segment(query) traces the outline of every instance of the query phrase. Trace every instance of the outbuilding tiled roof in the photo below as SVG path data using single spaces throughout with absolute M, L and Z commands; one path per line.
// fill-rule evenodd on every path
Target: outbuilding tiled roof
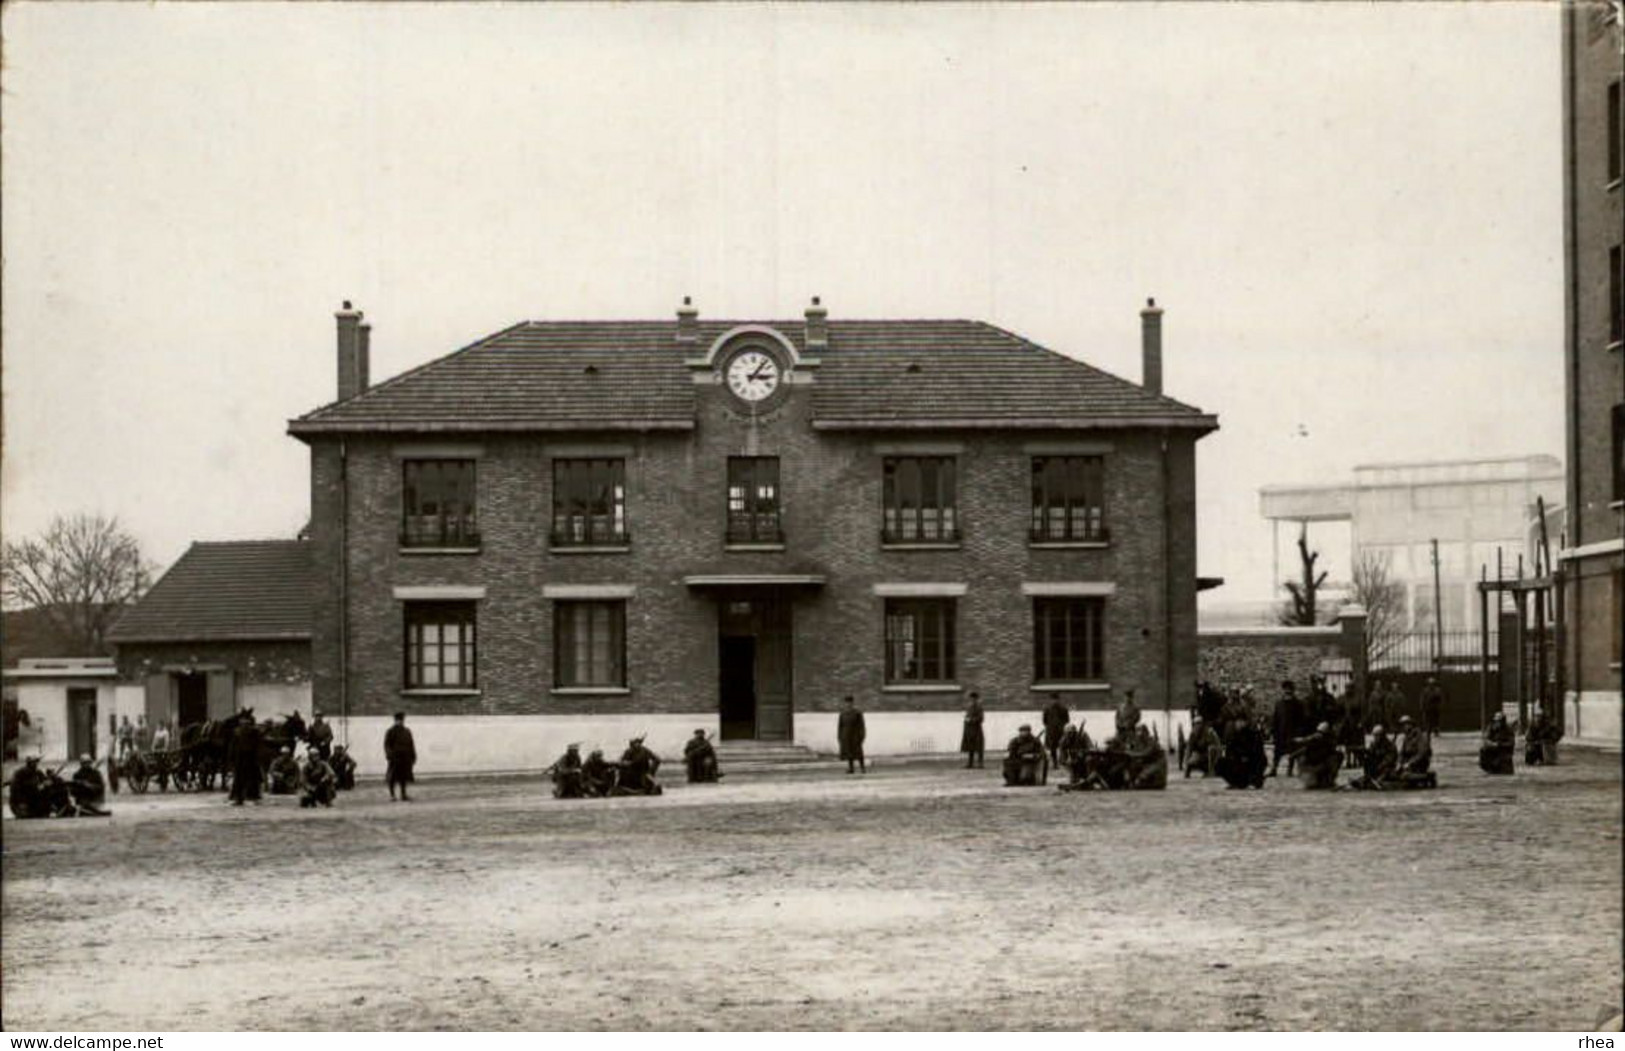
M 746 324 L 774 328 L 806 355 L 804 321 L 701 321 L 695 342 L 678 343 L 676 321 L 524 322 L 290 423 L 291 434 L 356 431 L 673 429 L 693 427 L 695 415 L 691 362 L 728 331 Z M 818 348 L 813 400 L 814 425 L 823 428 L 942 427 L 946 426 L 1079 427 L 1136 425 L 1217 427 L 1211 415 L 982 322 L 966 320 L 829 320 L 827 346 Z
M 115 643 L 186 641 L 309 639 L 312 628 L 313 569 L 309 542 L 295 540 L 262 540 L 233 542 L 196 542 L 115 625 L 108 638 Z

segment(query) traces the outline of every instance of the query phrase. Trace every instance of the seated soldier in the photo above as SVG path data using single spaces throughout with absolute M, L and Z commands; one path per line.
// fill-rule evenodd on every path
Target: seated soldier
M 1134 789 L 1166 789 L 1168 774 L 1167 752 L 1149 729 L 1142 724 L 1137 727 L 1134 736 L 1128 745 L 1129 762 L 1127 787 Z
M 1265 749 L 1264 736 L 1249 719 L 1235 719 L 1228 724 L 1224 744 L 1224 750 L 1216 765 L 1219 775 L 1232 790 L 1249 787 L 1263 788 L 1269 764 Z
M 1217 763 L 1223 752 L 1223 746 L 1216 732 L 1208 725 L 1200 714 L 1192 717 L 1191 735 L 1187 742 L 1183 765 L 1184 776 L 1188 779 L 1193 771 L 1200 771 L 1204 778 L 1217 773 Z
M 88 753 L 80 755 L 80 765 L 73 775 L 70 785 L 71 796 L 75 807 L 81 813 L 97 816 L 107 816 L 109 812 L 100 808 L 106 796 L 106 784 L 100 772 L 96 769 L 92 757 Z
M 1400 716 L 1400 739 L 1398 745 L 1398 759 L 1394 780 L 1401 788 L 1436 788 L 1436 777 L 1431 770 L 1431 743 L 1428 735 L 1407 716 Z
M 292 748 L 284 746 L 269 767 L 267 773 L 267 786 L 270 794 L 279 795 L 292 795 L 298 790 L 300 769 L 298 763 L 293 757 Z
M 718 768 L 718 762 L 715 750 L 708 738 L 704 729 L 696 729 L 692 738 L 685 744 L 684 754 L 688 783 L 712 783 L 718 781 L 722 775 Z
M 654 778 L 661 761 L 658 756 L 644 745 L 644 737 L 640 736 L 629 740 L 629 746 L 622 755 L 619 765 L 619 776 L 615 790 L 617 794 L 661 795 L 663 790 Z
M 1035 737 L 1029 724 L 1019 726 L 1018 734 L 1009 741 L 1007 755 L 1003 763 L 1003 777 L 1005 786 L 1038 786 L 1047 758 L 1047 754 L 1041 741 Z
M 1088 780 L 1092 759 L 1092 753 L 1096 750 L 1093 742 L 1084 730 L 1085 721 L 1081 718 L 1076 726 L 1068 726 L 1063 733 L 1059 748 L 1060 763 L 1069 771 L 1069 784 L 1078 785 Z
M 594 749 L 589 754 L 582 767 L 584 793 L 590 797 L 603 797 L 613 794 L 616 785 L 617 768 L 604 758 L 602 750 Z
M 337 791 L 354 790 L 356 782 L 355 777 L 357 764 L 354 759 L 350 757 L 344 745 L 335 745 L 332 750 L 332 758 L 330 764 L 334 771 Z
M 10 783 L 9 806 L 15 816 L 20 819 L 49 817 L 45 796 L 46 775 L 39 765 L 40 757 L 35 754 L 25 757 L 24 765 L 16 770 Z
M 1336 786 L 1337 775 L 1342 763 L 1342 755 L 1338 747 L 1338 741 L 1329 722 L 1321 721 L 1312 734 L 1294 741 L 1293 755 L 1298 759 L 1300 781 L 1306 789 L 1328 789 Z
M 331 807 L 337 791 L 337 777 L 331 766 L 323 760 L 318 749 L 311 745 L 307 750 L 306 760 L 300 770 L 299 787 L 301 808 Z
M 1380 723 L 1373 726 L 1370 740 L 1363 750 L 1362 776 L 1351 782 L 1350 788 L 1379 790 L 1387 786 L 1393 779 L 1398 760 L 1397 748 Z
M 582 798 L 585 794 L 585 784 L 578 744 L 572 743 L 567 746 L 566 751 L 550 768 L 553 786 L 553 796 L 560 799 L 571 798 Z
M 1497 775 L 1510 775 L 1514 773 L 1515 733 L 1502 712 L 1495 712 L 1483 733 L 1478 758 L 1480 767 L 1485 773 Z
M 1537 707 L 1526 731 L 1526 742 L 1525 759 L 1526 765 L 1550 765 L 1556 762 L 1556 746 L 1562 735 L 1562 731 L 1556 720 L 1549 717 L 1543 707 Z

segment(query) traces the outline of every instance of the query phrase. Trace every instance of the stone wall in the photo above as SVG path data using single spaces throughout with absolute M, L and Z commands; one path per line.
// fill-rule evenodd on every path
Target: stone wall
M 1262 710 L 1272 709 L 1281 692 L 1280 685 L 1284 680 L 1296 682 L 1300 696 L 1306 695 L 1310 675 L 1318 674 L 1323 659 L 1346 657 L 1343 631 L 1337 627 L 1292 628 L 1275 628 L 1202 631 L 1198 633 L 1199 657 L 1198 678 L 1221 688 L 1232 685 L 1253 685 L 1256 705 Z

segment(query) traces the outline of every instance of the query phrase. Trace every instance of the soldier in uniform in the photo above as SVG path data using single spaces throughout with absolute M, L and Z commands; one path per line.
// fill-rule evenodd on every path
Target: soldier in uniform
M 298 763 L 293 757 L 293 749 L 285 745 L 270 765 L 267 772 L 268 790 L 272 795 L 285 795 L 294 794 L 298 788 L 300 772 Z
M 663 790 L 654 778 L 661 762 L 658 756 L 644 745 L 644 736 L 631 739 L 619 762 L 619 774 L 616 791 L 619 794 L 661 795 Z
M 355 786 L 356 761 L 350 757 L 344 745 L 338 745 L 333 748 L 332 757 L 330 764 L 334 771 L 337 790 L 353 790 Z
M 1548 765 L 1556 761 L 1556 745 L 1562 736 L 1562 731 L 1556 720 L 1550 717 L 1543 706 L 1538 706 L 1535 711 L 1526 730 L 1526 740 L 1525 759 L 1526 765 Z
M 715 783 L 723 776 L 719 770 L 716 752 L 704 729 L 696 729 L 690 740 L 685 743 L 684 754 L 688 783 Z
M 1064 731 L 1058 753 L 1060 765 L 1069 771 L 1069 782 L 1073 785 L 1078 785 L 1088 779 L 1091 754 L 1094 750 L 1094 744 L 1084 729 L 1086 721 L 1081 716 L 1077 726 L 1068 726 Z
M 106 784 L 101 774 L 95 767 L 93 757 L 87 753 L 80 756 L 78 770 L 74 773 L 69 786 L 74 806 L 82 813 L 86 813 L 96 816 L 107 816 L 108 812 L 100 808 L 106 796 Z
M 296 709 L 284 722 L 282 728 L 284 734 L 291 743 L 297 743 L 305 739 L 307 735 L 307 728 L 299 711 Z
M 1005 786 L 1036 786 L 1045 761 L 1046 751 L 1041 741 L 1035 737 L 1029 724 L 1021 724 L 1017 735 L 1010 740 L 1003 766 L 1003 777 Z
M 1044 745 L 1053 764 L 1059 764 L 1059 748 L 1062 735 L 1070 719 L 1070 713 L 1059 694 L 1052 692 L 1049 696 L 1049 703 L 1043 711 L 1041 717 L 1044 730 Z
M 1362 776 L 1351 782 L 1350 787 L 1361 789 L 1382 789 L 1392 781 L 1398 761 L 1398 752 L 1392 740 L 1387 734 L 1385 728 L 1379 723 L 1373 727 L 1370 739 L 1364 750 Z
M 590 797 L 603 797 L 613 794 L 616 785 L 617 775 L 616 767 L 605 759 L 601 749 L 593 749 L 583 764 L 582 769 L 584 787 L 586 795 Z
M 1435 787 L 1436 779 L 1430 768 L 1432 755 L 1430 740 L 1408 716 L 1400 716 L 1400 739 L 1398 745 L 1399 758 L 1395 773 L 1396 778 L 1404 787 Z
M 1124 701 L 1117 710 L 1115 721 L 1116 738 L 1126 742 L 1140 724 L 1141 714 L 1134 700 L 1135 692 L 1132 688 L 1125 691 Z
M 1228 723 L 1224 743 L 1224 751 L 1217 764 L 1218 772 L 1229 788 L 1238 789 L 1249 787 L 1262 788 L 1268 769 L 1268 758 L 1265 753 L 1263 735 L 1251 721 L 1237 718 Z
M 1138 726 L 1128 746 L 1129 765 L 1128 770 L 1128 787 L 1132 789 L 1166 789 L 1168 776 L 1167 752 L 1144 724 Z
M 259 756 L 263 741 L 263 734 L 257 723 L 253 720 L 251 711 L 245 710 L 246 714 L 240 720 L 229 745 L 228 757 L 232 767 L 231 805 L 240 806 L 246 801 L 260 803 L 262 775 Z
M 401 801 L 411 801 L 406 787 L 414 781 L 413 770 L 416 758 L 415 743 L 411 732 L 405 725 L 405 712 L 395 712 L 393 725 L 385 732 L 384 749 L 386 761 L 386 781 L 392 802 L 396 799 L 396 790 L 398 785 Z
M 960 751 L 967 756 L 966 769 L 982 767 L 984 763 L 985 740 L 983 727 L 984 711 L 978 692 L 972 691 L 965 710 Z
M 39 766 L 40 756 L 30 755 L 25 758 L 23 766 L 15 771 L 10 783 L 9 806 L 15 816 L 20 819 L 46 816 L 44 809 L 44 787 L 47 779 Z
M 313 746 L 307 748 L 306 759 L 299 772 L 300 808 L 330 807 L 336 795 L 337 783 L 336 773 Z
M 1299 734 L 1304 722 L 1304 703 L 1297 695 L 1294 681 L 1283 681 L 1281 685 L 1282 695 L 1276 702 L 1272 717 L 1273 760 L 1268 776 L 1277 776 L 1279 765 L 1283 757 L 1288 758 L 1288 776 L 1293 775 L 1295 760 L 1292 756 L 1292 742 Z
M 859 771 L 866 774 L 866 765 L 863 746 L 866 736 L 866 728 L 863 713 L 856 708 L 854 698 L 848 694 L 842 701 L 837 727 L 840 758 L 848 763 L 847 774 L 854 773 L 854 763 Z
M 1184 777 L 1188 779 L 1193 771 L 1200 771 L 1204 778 L 1217 773 L 1218 761 L 1223 752 L 1223 746 L 1217 734 L 1200 714 L 1192 718 L 1191 735 L 1187 743 L 1183 766 Z
M 1294 742 L 1294 754 L 1301 764 L 1300 779 L 1306 789 L 1326 789 L 1335 787 L 1338 772 L 1342 763 L 1342 756 L 1330 722 L 1321 721 L 1311 734 Z
M 549 768 L 553 784 L 553 794 L 555 798 L 580 798 L 585 794 L 582 764 L 578 744 L 572 743 L 567 746 L 566 752 Z
M 1429 677 L 1421 695 L 1422 730 L 1431 737 L 1436 736 L 1440 733 L 1440 724 L 1444 697 L 1442 689 L 1436 677 Z
M 1483 732 L 1478 760 L 1480 767 L 1485 773 L 1497 775 L 1510 775 L 1514 773 L 1515 733 L 1502 712 L 1496 712 Z M 1426 737 L 1425 727 L 1423 732 Z
M 330 724 L 326 722 L 322 713 L 318 711 L 313 714 L 313 721 L 307 732 L 307 740 L 310 748 L 314 748 L 319 756 L 325 761 L 329 761 L 332 753 L 333 732 Z

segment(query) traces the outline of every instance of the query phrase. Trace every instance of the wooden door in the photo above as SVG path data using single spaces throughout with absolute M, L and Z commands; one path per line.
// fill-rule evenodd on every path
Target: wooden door
M 792 677 L 791 610 L 789 603 L 780 597 L 757 603 L 756 690 L 756 737 L 761 740 L 789 740 L 792 736 Z
M 207 701 L 209 718 L 217 720 L 228 718 L 234 714 L 237 709 L 233 671 L 229 669 L 211 670 L 207 673 Z M 257 713 L 257 718 L 264 718 L 266 713 Z
M 162 723 L 173 719 L 171 699 L 174 683 L 170 674 L 159 673 L 148 676 L 145 682 L 145 703 L 144 707 L 149 727 L 155 729 Z
M 97 692 L 94 688 L 72 687 L 67 690 L 68 720 L 68 758 L 74 759 L 83 754 L 96 755 L 96 728 Z

